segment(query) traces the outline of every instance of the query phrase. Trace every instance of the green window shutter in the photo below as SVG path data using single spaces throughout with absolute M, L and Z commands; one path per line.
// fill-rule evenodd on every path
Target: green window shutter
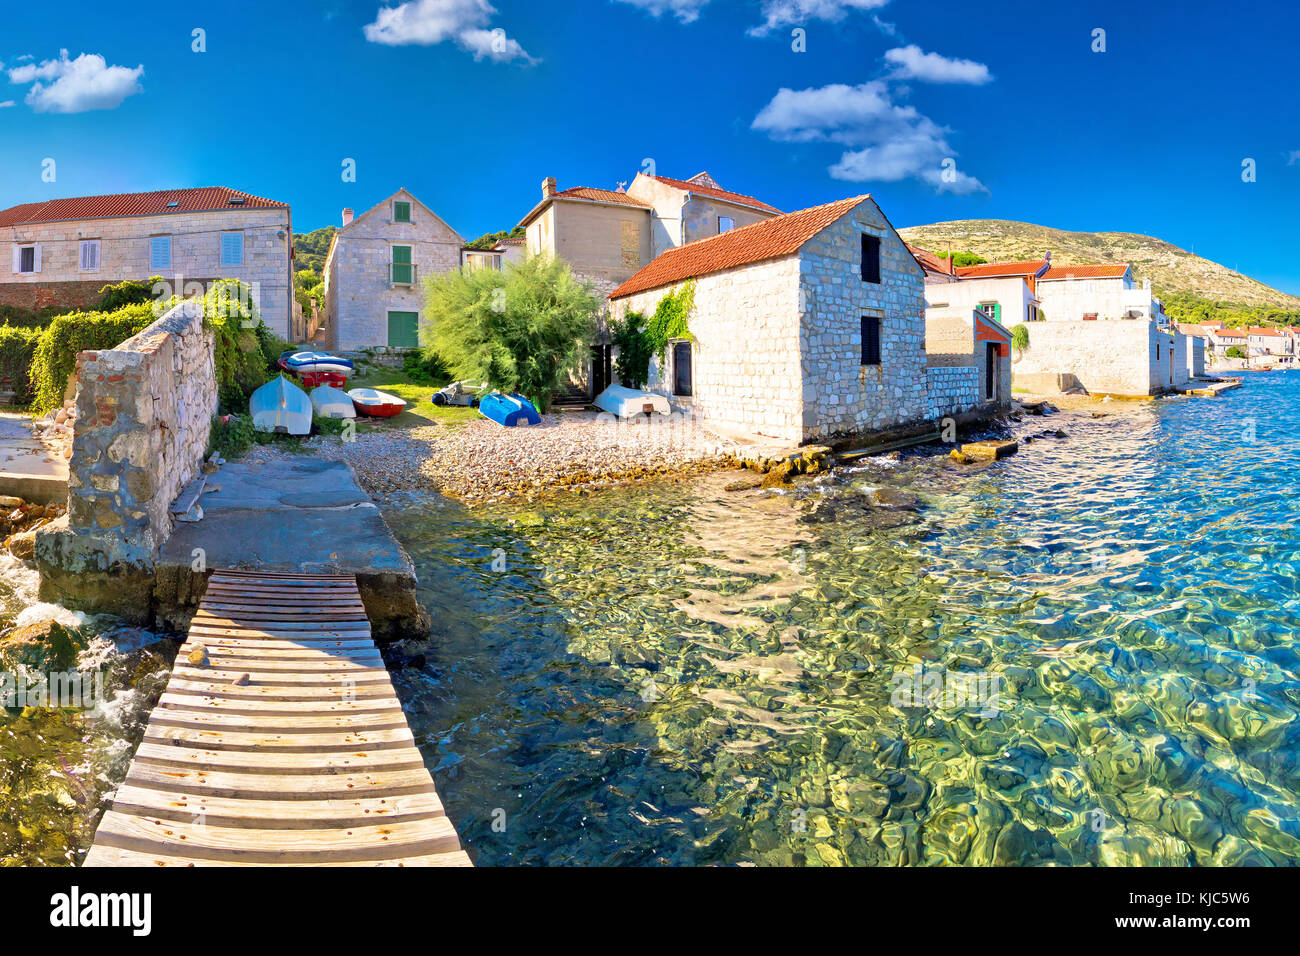
M 1001 307 L 1000 303 L 994 304 L 994 314 L 993 316 L 994 320 L 1000 323 L 1001 321 Z
M 419 348 L 418 327 L 418 313 L 389 311 L 388 316 L 388 346 L 396 348 Z
M 413 280 L 412 251 L 410 246 L 392 246 L 392 268 L 391 281 L 396 284 L 412 284 Z
M 411 222 L 411 204 L 408 202 L 394 202 L 394 222 L 408 223 Z

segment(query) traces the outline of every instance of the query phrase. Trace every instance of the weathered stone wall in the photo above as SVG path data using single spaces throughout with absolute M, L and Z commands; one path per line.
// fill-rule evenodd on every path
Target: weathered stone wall
M 852 211 L 805 244 L 801 251 L 800 339 L 803 374 L 803 440 L 810 441 L 876 431 L 923 420 L 929 412 L 926 390 L 925 301 L 923 271 L 873 200 L 867 198 Z M 861 365 L 861 317 L 874 315 L 881 319 L 881 365 Z M 861 238 L 864 233 L 881 238 L 881 284 L 869 283 L 861 279 Z
M 973 360 L 974 331 L 972 318 L 959 315 L 939 315 L 931 308 L 927 311 L 926 326 L 926 343 L 927 363 L 930 367 L 949 366 L 955 367 L 970 366 Z
M 981 406 L 981 382 L 979 369 L 972 366 L 933 366 L 926 369 L 926 387 L 928 399 L 928 417 L 937 420 L 945 417 L 959 415 Z
M 1188 378 L 1196 378 L 1203 377 L 1206 373 L 1206 342 L 1204 338 L 1193 336 L 1187 336 Z
M 68 523 L 38 537 L 36 555 L 42 571 L 41 596 L 73 606 L 109 610 L 136 621 L 149 613 L 148 589 L 157 552 L 172 531 L 171 505 L 186 485 L 198 475 L 217 405 L 217 387 L 213 356 L 214 335 L 204 324 L 202 304 L 192 300 L 179 305 L 135 337 L 114 349 L 78 355 L 77 415 L 69 471 Z
M 15 307 L 33 311 L 50 306 L 57 306 L 72 310 L 87 310 L 97 305 L 101 297 L 100 290 L 107 282 L 102 280 L 90 281 L 16 282 L 0 281 L 0 305 Z
M 799 344 L 799 261 L 797 256 L 699 277 L 696 284 L 695 311 L 690 320 L 693 343 L 693 397 L 673 396 L 674 369 L 671 347 L 663 365 L 652 359 L 650 388 L 673 399 L 674 403 L 691 405 L 702 416 L 717 423 L 797 443 L 803 440 Z M 611 319 L 620 321 L 629 310 L 651 315 L 664 295 L 680 288 L 680 284 L 612 301 Z
M 151 266 L 150 237 L 166 235 L 172 237 L 171 268 L 161 272 L 178 294 L 188 294 L 183 286 L 207 277 L 230 278 L 257 285 L 260 317 L 275 334 L 288 337 L 292 297 L 290 265 L 291 225 L 289 208 L 256 209 L 232 207 L 217 211 L 31 224 L 14 227 L 5 245 L 40 244 L 41 272 L 29 274 L 13 273 L 7 259 L 0 266 L 0 298 L 30 296 L 44 304 L 65 304 L 56 295 L 77 295 L 85 305 L 93 304 L 102 285 L 129 279 L 146 280 L 160 273 Z M 245 238 L 242 266 L 222 266 L 221 247 L 223 232 L 242 232 Z M 97 239 L 100 243 L 99 266 L 94 272 L 80 269 L 80 241 Z M 92 287 L 96 296 L 86 299 Z
M 327 319 L 331 332 L 331 348 L 348 351 L 389 345 L 388 313 L 392 311 L 424 314 L 424 286 L 428 278 L 460 268 L 463 237 L 404 189 L 340 229 L 327 265 Z M 413 285 L 395 285 L 390 281 L 393 246 L 410 246 L 416 274 Z M 394 222 L 392 216 L 392 200 L 411 202 L 411 223 Z
M 1070 373 L 1091 393 L 1137 396 L 1153 394 L 1168 386 L 1168 355 L 1157 358 L 1157 344 L 1170 342 L 1170 335 L 1159 332 L 1154 322 L 1138 320 L 1035 322 L 1030 328 L 1030 346 L 1014 365 L 1016 385 L 1032 388 L 1030 382 L 1040 385 L 1053 375 Z

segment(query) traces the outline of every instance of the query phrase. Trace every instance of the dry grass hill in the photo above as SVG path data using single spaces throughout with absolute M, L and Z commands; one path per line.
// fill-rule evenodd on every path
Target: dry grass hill
M 1300 298 L 1289 295 L 1216 263 L 1197 256 L 1163 240 L 1137 234 L 1113 232 L 1094 233 L 1065 231 L 1021 222 L 985 219 L 948 222 L 899 229 L 900 234 L 911 244 L 933 252 L 972 252 L 990 261 L 1039 259 L 1049 249 L 1056 264 L 1067 265 L 1107 262 L 1128 262 L 1139 279 L 1150 279 L 1157 294 L 1184 292 L 1200 297 L 1245 306 L 1300 310 Z

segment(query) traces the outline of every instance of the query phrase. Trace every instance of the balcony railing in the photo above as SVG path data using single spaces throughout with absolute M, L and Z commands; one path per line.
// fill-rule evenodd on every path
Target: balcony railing
M 415 285 L 418 277 L 418 266 L 410 263 L 398 263 L 394 262 L 389 264 L 389 282 L 393 285 Z

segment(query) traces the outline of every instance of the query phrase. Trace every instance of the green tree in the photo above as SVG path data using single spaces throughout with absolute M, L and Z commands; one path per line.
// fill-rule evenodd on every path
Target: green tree
M 621 322 L 612 324 L 612 344 L 619 350 L 614 369 L 622 386 L 640 390 L 649 381 L 649 368 L 654 348 L 647 335 L 646 318 L 641 312 L 629 311 Z
M 427 286 L 426 310 L 422 319 L 426 358 L 439 361 L 458 380 L 487 381 L 493 388 L 522 394 L 546 411 L 566 372 L 577 365 L 593 335 L 599 302 L 589 286 L 575 280 L 566 262 L 547 256 L 534 256 L 501 271 L 486 269 L 467 272 L 458 269 L 432 278 Z

